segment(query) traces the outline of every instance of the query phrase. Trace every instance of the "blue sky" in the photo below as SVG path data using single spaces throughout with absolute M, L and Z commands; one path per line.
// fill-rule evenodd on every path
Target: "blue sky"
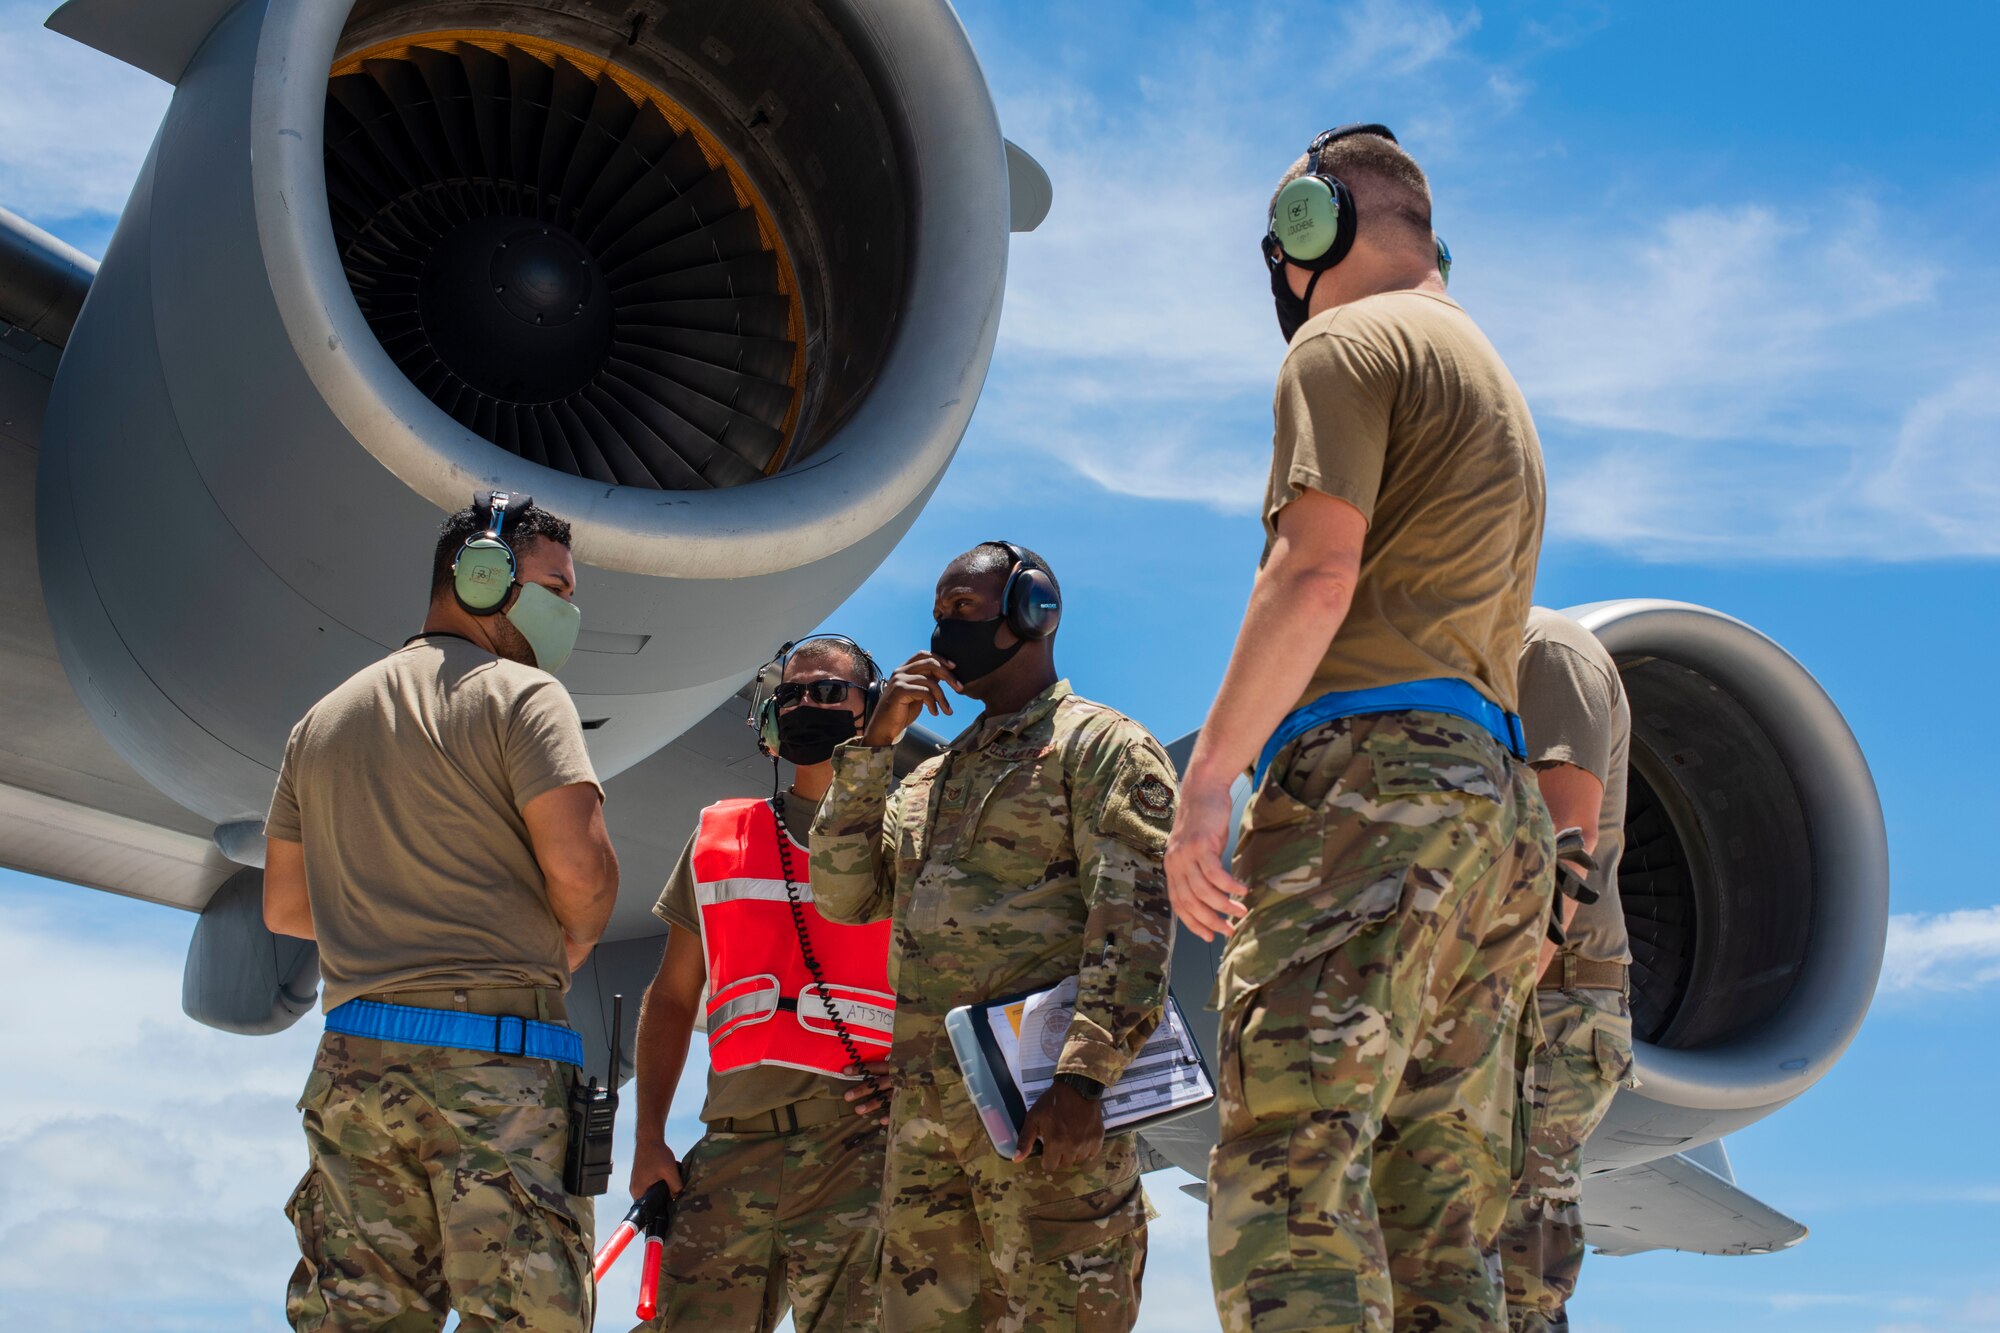
M 2000 435 L 2000 102 L 1992 69 L 2000 10 L 1976 4 L 1926 6 L 1892 20 L 1880 6 L 1037 3 L 967 0 L 961 7 L 1010 135 L 1049 166 L 1057 205 L 1041 232 L 1016 240 L 999 352 L 971 433 L 932 505 L 881 571 L 831 622 L 893 659 L 923 643 L 934 572 L 971 541 L 1003 535 L 1046 553 L 1065 583 L 1064 665 L 1081 688 L 1175 737 L 1200 721 L 1250 584 L 1278 342 L 1254 245 L 1271 179 L 1318 128 L 1363 117 L 1389 122 L 1431 172 L 1459 299 L 1490 332 L 1527 391 L 1547 448 L 1552 510 L 1537 599 L 1555 607 L 1630 595 L 1695 600 L 1749 620 L 1799 656 L 1847 713 L 1880 785 L 1893 849 L 1892 965 L 1869 1021 L 1844 1063 L 1791 1109 L 1729 1140 L 1741 1184 L 1813 1226 L 1799 1250 L 1753 1260 L 1661 1255 L 1591 1261 L 1574 1317 L 1590 1333 L 1716 1328 L 1867 1333 L 2000 1327 L 2000 1170 L 1986 1150 L 2000 1093 L 2000 891 L 1976 832 L 2000 824 L 2000 770 L 1984 758 L 1978 690 L 1995 679 Z M 198 1029 L 177 1011 L 186 915 L 0 875 L 0 1302 L 24 1327 L 273 1328 L 290 1242 L 275 1210 L 303 1161 L 290 1101 L 305 1072 L 311 1025 L 260 1043 Z M 98 253 L 165 102 L 165 89 L 38 29 L 47 4 L 0 0 L 0 201 Z M 1208 1328 L 1199 1210 L 1157 1176 L 1160 1208 L 1142 1329 Z M 133 1256 L 122 1295 L 98 1265 L 122 1246 Z

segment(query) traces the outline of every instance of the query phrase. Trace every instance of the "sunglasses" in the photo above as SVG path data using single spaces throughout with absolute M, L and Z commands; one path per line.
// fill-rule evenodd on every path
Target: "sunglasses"
M 779 709 L 785 709 L 803 701 L 820 706 L 832 706 L 844 703 L 850 693 L 864 688 L 850 682 L 837 679 L 819 679 L 806 682 L 787 682 L 774 687 L 771 698 Z

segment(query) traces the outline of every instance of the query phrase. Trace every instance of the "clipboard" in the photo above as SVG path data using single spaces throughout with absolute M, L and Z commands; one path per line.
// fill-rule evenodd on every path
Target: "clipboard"
M 1072 977 L 1054 987 L 951 1009 L 946 1016 L 946 1029 L 970 1097 L 996 1151 L 1009 1159 L 1018 1151 L 1020 1129 L 1029 1108 L 1049 1086 L 1077 996 L 1078 980 Z M 1132 1131 L 1198 1111 L 1215 1101 L 1214 1083 L 1201 1052 L 1173 996 L 1167 992 L 1161 1022 L 1116 1083 L 1105 1089 L 1102 1101 L 1106 1134 Z

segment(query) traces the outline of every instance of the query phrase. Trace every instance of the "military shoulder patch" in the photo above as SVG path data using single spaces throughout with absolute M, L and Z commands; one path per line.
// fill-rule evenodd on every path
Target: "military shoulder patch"
M 1171 812 L 1173 805 L 1173 792 L 1170 786 L 1158 776 L 1149 774 L 1135 786 L 1132 799 L 1142 812 L 1154 818 L 1163 818 Z

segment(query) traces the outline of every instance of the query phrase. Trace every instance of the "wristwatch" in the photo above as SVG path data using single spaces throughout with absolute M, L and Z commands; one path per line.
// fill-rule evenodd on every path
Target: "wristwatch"
M 1062 1072 L 1055 1075 L 1052 1082 L 1066 1085 L 1088 1101 L 1095 1102 L 1101 1098 L 1105 1085 L 1097 1080 L 1081 1074 L 1070 1072 Z

